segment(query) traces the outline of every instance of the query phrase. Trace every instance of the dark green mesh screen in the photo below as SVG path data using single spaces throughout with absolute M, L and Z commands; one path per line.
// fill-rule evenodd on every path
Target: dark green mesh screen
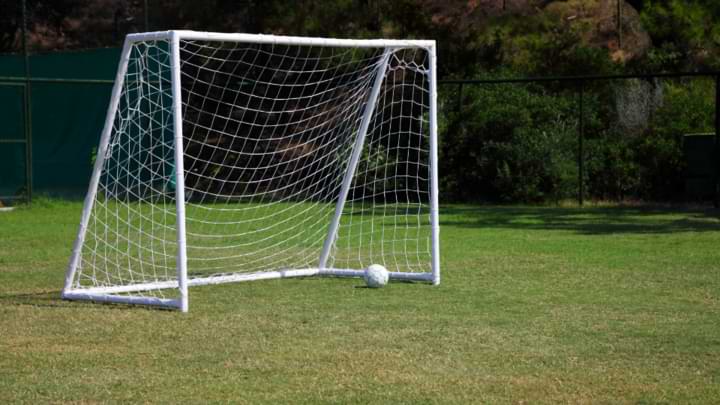
M 32 78 L 62 79 L 56 82 L 44 81 L 32 81 L 31 86 L 32 118 L 33 192 L 65 197 L 81 196 L 85 193 L 92 167 L 91 155 L 99 140 L 112 87 L 110 82 L 115 76 L 120 49 L 112 48 L 75 52 L 32 55 L 30 59 Z M 7 79 L 0 79 L 0 196 L 18 196 L 24 192 L 25 178 L 25 143 L 10 140 L 25 140 L 23 108 L 24 94 L 23 84 L 12 79 L 23 77 L 23 61 L 21 55 L 0 55 L 0 76 Z M 105 83 L 81 83 L 76 80 L 101 80 Z M 70 79 L 77 81 L 64 81 Z

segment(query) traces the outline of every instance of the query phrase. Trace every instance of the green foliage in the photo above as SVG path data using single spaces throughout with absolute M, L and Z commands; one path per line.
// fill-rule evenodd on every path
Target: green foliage
M 650 127 L 644 136 L 637 142 L 638 160 L 643 168 L 643 184 L 645 188 L 642 194 L 645 198 L 650 198 L 664 200 L 677 198 L 682 195 L 683 185 L 683 173 L 685 166 L 682 153 L 682 137 L 686 133 L 714 132 L 714 87 L 710 79 L 693 79 L 688 81 L 666 82 L 664 88 L 664 103 L 655 114 Z
M 714 0 L 667 0 L 661 1 L 653 0 L 644 5 L 641 17 L 643 27 L 649 32 L 656 46 L 650 53 L 649 63 L 654 67 L 666 68 L 671 69 L 680 67 L 688 69 L 701 68 L 707 68 L 716 69 L 720 68 L 720 25 L 716 24 L 720 16 L 720 3 Z
M 636 161 L 637 153 L 632 144 L 631 140 L 616 133 L 603 133 L 602 136 L 587 140 L 585 144 L 585 170 L 584 183 L 586 187 L 586 198 L 607 201 L 622 201 L 635 198 L 638 187 L 642 182 L 639 173 L 640 169 Z
M 561 199 L 571 195 L 575 187 L 573 169 L 576 126 L 572 113 L 574 107 L 568 98 L 549 95 L 542 88 L 523 85 L 505 84 L 490 84 L 465 89 L 463 93 L 463 107 L 461 111 L 447 112 L 441 126 L 441 154 L 440 163 L 443 182 L 442 187 L 444 196 L 456 200 L 543 201 Z M 449 110 L 457 94 L 451 94 L 443 100 L 444 109 Z
M 484 84 L 475 86 L 464 85 L 462 110 L 457 110 L 457 90 L 443 93 L 441 126 L 441 186 L 444 198 L 454 201 L 499 201 L 550 202 L 575 197 L 578 187 L 577 147 L 578 127 L 577 93 L 575 87 L 503 84 Z M 651 109 L 649 121 L 637 130 L 624 129 L 619 122 L 619 115 L 630 113 L 621 109 L 634 107 L 616 104 L 618 95 L 629 82 L 586 82 L 584 94 L 584 174 L 585 198 L 601 200 L 677 201 L 683 199 L 686 161 L 682 151 L 683 134 L 714 131 L 714 87 L 710 79 L 690 79 L 686 80 L 665 80 L 654 85 L 661 88 L 661 104 L 655 107 L 637 106 Z M 639 98 L 635 103 L 652 103 Z
M 665 81 L 664 92 L 664 100 L 663 104 L 654 116 L 652 131 L 665 137 L 680 136 L 686 133 L 712 131 L 714 126 L 715 87 L 712 79 L 692 79 L 673 81 Z
M 670 201 L 681 200 L 684 195 L 684 172 L 686 164 L 682 150 L 683 134 L 713 131 L 714 103 L 714 87 L 708 79 L 692 79 L 687 81 L 664 81 L 660 84 L 663 90 L 662 105 L 654 111 L 646 129 L 639 133 L 620 132 L 612 124 L 604 128 L 591 123 L 586 150 L 586 161 L 587 175 L 585 179 L 589 197 L 607 200 L 638 199 L 656 201 Z M 613 117 L 597 110 L 598 104 L 589 108 L 588 116 L 597 116 L 601 121 L 612 123 Z
M 283 34 L 315 36 L 346 37 L 369 37 L 369 29 L 377 23 L 378 15 L 371 9 L 363 9 L 360 2 L 349 0 L 343 0 L 331 1 L 326 0 L 322 1 L 299 1 L 289 7 L 286 1 L 270 1 L 266 7 L 270 9 L 268 13 L 262 16 L 263 24 L 274 33 Z
M 536 16 L 525 17 L 508 24 L 508 28 L 502 40 L 506 49 L 503 53 L 505 57 L 503 62 L 514 70 L 530 76 L 540 76 L 557 75 L 561 76 L 610 74 L 615 68 L 606 49 L 591 46 L 584 44 L 581 36 L 584 27 L 569 24 L 558 16 L 551 14 L 540 14 Z
M 150 3 L 151 29 L 181 28 L 202 30 L 341 37 L 433 38 L 438 40 L 440 78 L 514 77 L 621 73 L 623 66 L 610 60 L 607 38 L 589 44 L 587 33 L 593 29 L 585 19 L 551 11 L 546 2 L 535 2 L 536 9 L 519 12 L 491 10 L 475 2 L 428 0 L 300 0 L 291 2 L 276 0 L 239 2 L 228 0 L 166 0 Z M 577 102 L 575 89 L 561 83 L 544 86 L 506 85 L 464 86 L 462 111 L 456 110 L 456 90 L 441 92 L 441 177 L 443 198 L 455 200 L 552 201 L 574 196 L 577 188 Z M 618 114 L 609 82 L 585 89 L 585 175 L 583 180 L 588 197 L 599 199 L 677 199 L 682 193 L 683 174 L 682 137 L 683 133 L 713 131 L 714 88 L 708 81 L 694 80 L 687 82 L 666 82 L 663 105 L 654 112 L 648 127 L 637 133 L 623 133 L 616 124 Z M 645 56 L 625 67 L 644 72 L 720 69 L 720 2 L 713 0 L 653 0 L 633 3 L 640 11 L 642 28 L 651 35 L 652 45 Z M 52 37 L 73 38 L 71 43 L 85 46 L 110 45 L 108 26 L 109 0 L 68 0 L 49 2 L 29 0 L 31 23 L 46 28 Z M 17 3 L 10 2 L 7 15 L 0 18 L 0 49 L 17 48 Z M 132 2 L 119 16 L 132 16 L 135 30 L 142 19 L 140 3 Z M 362 168 L 374 177 L 384 165 L 380 161 Z M 97 8 L 106 13 L 86 16 L 87 24 L 69 24 Z M 563 10 L 573 9 L 581 2 L 553 2 Z M 96 35 L 81 35 L 68 27 L 79 27 Z M 38 33 L 37 43 L 55 43 Z

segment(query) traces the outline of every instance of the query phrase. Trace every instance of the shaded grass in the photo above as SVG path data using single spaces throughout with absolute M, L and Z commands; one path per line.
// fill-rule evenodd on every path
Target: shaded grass
M 720 226 L 717 211 L 599 207 L 585 209 L 563 208 L 446 206 L 442 208 L 442 286 L 395 282 L 383 290 L 357 288 L 361 281 L 338 279 L 292 279 L 192 288 L 190 314 L 133 307 L 62 302 L 58 297 L 81 209 L 80 203 L 46 202 L 0 215 L 0 402 L 144 402 L 453 403 L 486 402 L 715 403 L 720 396 Z

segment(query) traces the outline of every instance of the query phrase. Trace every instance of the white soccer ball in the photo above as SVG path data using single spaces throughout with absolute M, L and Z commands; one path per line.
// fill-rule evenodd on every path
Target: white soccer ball
M 373 288 L 379 288 L 385 286 L 388 282 L 389 278 L 389 274 L 387 270 L 384 266 L 378 264 L 374 264 L 367 267 L 365 271 L 364 279 L 368 287 Z

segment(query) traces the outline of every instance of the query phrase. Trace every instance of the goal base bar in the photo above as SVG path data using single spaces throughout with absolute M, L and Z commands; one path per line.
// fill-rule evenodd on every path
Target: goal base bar
M 429 282 L 433 282 L 433 273 L 420 273 L 398 272 L 389 272 L 389 276 L 390 280 L 424 281 Z M 366 271 L 362 270 L 345 269 L 327 269 L 318 271 L 318 275 L 322 276 L 343 277 L 363 277 Z
M 231 274 L 192 278 L 187 281 L 188 287 L 204 285 L 223 284 L 237 282 L 261 280 L 297 277 L 312 276 L 318 274 L 318 269 L 311 268 L 309 269 L 295 269 L 244 274 Z M 178 280 L 172 280 L 170 281 L 162 281 L 116 286 L 83 288 L 79 289 L 71 290 L 67 293 L 90 294 L 110 294 L 136 292 L 178 288 Z M 68 294 L 64 292 L 63 297 Z
M 114 303 L 147 305 L 180 308 L 181 300 L 153 297 L 139 297 L 120 295 L 115 294 L 178 288 L 178 281 L 160 281 L 156 282 L 117 286 L 84 288 L 70 290 L 62 292 L 62 298 L 68 300 L 85 300 L 99 302 L 110 302 Z M 307 268 L 245 274 L 220 275 L 195 278 L 188 280 L 188 286 L 210 285 L 259 280 L 264 280 L 297 277 L 318 276 L 341 277 L 364 277 L 365 270 L 345 269 L 329 269 Z M 433 273 L 388 272 L 391 280 L 399 280 L 433 282 Z
M 77 301 L 83 300 L 87 301 L 113 303 L 136 305 L 148 305 L 181 309 L 181 299 L 170 299 L 154 297 L 139 297 L 87 292 L 77 290 L 62 293 L 62 298 L 66 300 Z

